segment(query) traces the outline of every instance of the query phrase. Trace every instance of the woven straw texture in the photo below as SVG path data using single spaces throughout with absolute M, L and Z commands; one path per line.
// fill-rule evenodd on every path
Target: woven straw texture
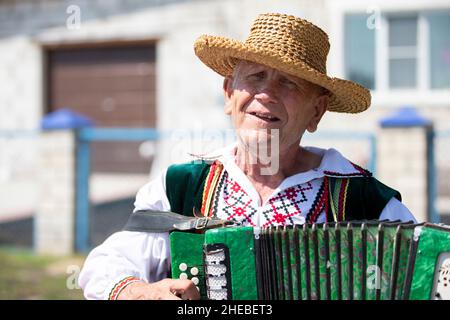
M 371 98 L 370 91 L 359 84 L 346 80 L 327 76 L 326 67 L 326 61 L 330 46 L 327 34 L 317 26 L 303 19 L 288 15 L 273 13 L 259 15 L 252 26 L 250 34 L 245 42 L 218 36 L 203 35 L 198 38 L 194 45 L 195 52 L 202 62 L 215 71 L 223 76 L 230 76 L 238 60 L 247 60 L 268 66 L 319 85 L 327 89 L 330 93 L 330 100 L 328 111 L 351 113 L 356 113 L 364 111 L 370 106 Z

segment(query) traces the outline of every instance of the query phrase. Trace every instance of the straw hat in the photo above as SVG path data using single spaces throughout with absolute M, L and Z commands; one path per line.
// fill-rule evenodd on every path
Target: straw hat
M 351 81 L 329 77 L 326 73 L 326 60 L 330 46 L 327 34 L 318 27 L 307 21 L 293 16 L 273 13 L 259 15 L 252 26 L 250 35 L 245 42 L 218 36 L 202 35 L 196 41 L 194 46 L 196 54 L 204 64 L 223 76 L 230 76 L 238 60 L 246 60 L 265 65 L 306 80 L 326 88 L 330 93 L 329 111 L 352 113 L 362 112 L 370 106 L 371 98 L 370 91 L 362 86 Z

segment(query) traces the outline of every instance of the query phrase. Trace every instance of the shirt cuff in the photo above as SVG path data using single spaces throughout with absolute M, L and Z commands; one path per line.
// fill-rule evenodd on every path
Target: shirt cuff
M 108 300 L 117 300 L 118 297 L 121 291 L 128 285 L 135 282 L 142 282 L 143 280 L 133 276 L 128 276 L 117 282 L 111 290 L 108 297 Z

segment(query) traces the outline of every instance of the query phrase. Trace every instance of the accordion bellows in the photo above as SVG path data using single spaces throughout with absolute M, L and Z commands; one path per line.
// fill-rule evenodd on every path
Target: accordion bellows
M 225 227 L 207 230 L 203 233 L 171 232 L 172 278 L 191 279 L 197 286 L 203 299 L 222 300 L 349 300 L 450 299 L 450 227 L 432 224 L 418 224 L 382 221 L 363 221 L 359 222 L 316 224 L 308 224 L 277 228 Z

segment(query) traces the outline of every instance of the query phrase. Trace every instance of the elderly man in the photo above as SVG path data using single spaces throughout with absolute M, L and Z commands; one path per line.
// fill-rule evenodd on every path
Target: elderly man
M 368 90 L 352 82 L 326 76 L 326 58 L 329 48 L 328 37 L 320 28 L 302 19 L 282 14 L 262 14 L 256 20 L 245 43 L 221 37 L 203 36 L 195 42 L 195 52 L 202 62 L 224 77 L 225 114 L 230 115 L 238 137 L 236 143 L 222 150 L 208 160 L 170 166 L 159 178 L 142 187 L 137 194 L 134 213 L 149 210 L 192 215 L 194 210 L 205 216 L 238 223 L 243 225 L 264 227 L 296 224 L 367 219 L 381 219 L 414 221 L 414 217 L 400 201 L 400 194 L 373 178 L 370 173 L 343 157 L 338 151 L 301 146 L 301 139 L 305 131 L 315 132 L 325 111 L 355 113 L 365 111 L 370 106 L 370 94 Z M 79 279 L 87 299 L 198 299 L 200 294 L 191 280 L 169 279 L 170 259 L 168 232 L 152 232 L 135 226 L 114 234 L 89 254 Z

